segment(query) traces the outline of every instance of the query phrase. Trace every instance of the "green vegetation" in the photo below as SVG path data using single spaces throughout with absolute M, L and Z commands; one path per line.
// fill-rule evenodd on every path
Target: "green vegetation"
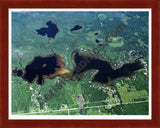
M 108 94 L 102 91 L 104 90 L 100 89 L 96 89 L 93 87 L 86 87 L 85 85 L 85 88 L 82 84 L 82 90 L 85 92 L 83 94 L 86 100 L 88 99 L 90 102 L 93 102 L 105 100 L 105 98 L 106 98 Z
M 137 77 L 133 84 L 137 90 L 146 90 L 148 93 L 148 85 L 149 81 L 148 76 L 144 75 L 144 72 L 142 71 L 137 73 Z
M 135 90 L 135 91 L 128 92 L 126 87 L 121 87 L 120 86 L 119 91 L 121 97 L 122 103 L 125 103 L 132 102 L 136 101 L 140 99 L 145 99 L 143 101 L 147 99 L 148 99 L 148 94 L 146 90 L 138 91 Z
M 123 106 L 123 111 L 124 109 L 123 114 L 126 115 L 148 115 L 148 110 L 149 106 L 148 108 L 148 103 L 141 103 L 137 104 L 128 104 Z
M 110 37 L 111 42 L 108 44 L 112 47 L 122 47 L 124 44 L 123 38 L 121 37 Z
M 25 113 L 30 111 L 30 106 L 32 106 L 31 97 L 32 92 L 31 91 L 29 88 L 28 84 L 25 81 L 25 83 L 21 81 L 22 82 L 15 83 L 14 81 L 12 84 L 12 112 L 20 112 Z
M 108 17 L 104 14 L 99 14 L 98 17 L 100 20 L 104 20 Z
M 71 54 L 74 50 L 79 49 L 95 54 L 100 57 L 101 57 L 110 62 L 114 69 L 121 67 L 125 62 L 131 62 L 140 57 L 139 53 L 143 53 L 144 57 L 143 59 L 148 65 L 148 13 L 134 12 L 135 14 L 130 13 L 112 12 L 61 12 L 13 12 L 12 19 L 12 70 L 16 68 L 22 69 L 36 56 L 46 56 L 55 53 L 62 56 L 65 64 L 65 68 L 71 70 L 73 67 L 71 60 Z M 56 86 L 61 80 L 58 76 L 54 79 L 46 79 L 44 85 L 40 86 L 35 83 L 30 84 L 18 77 L 12 76 L 11 95 L 12 114 L 18 114 L 31 113 L 29 115 L 147 115 L 149 109 L 148 102 L 142 103 L 132 103 L 130 102 L 148 101 L 149 97 L 148 98 L 149 84 L 148 68 L 146 65 L 146 68 L 137 72 L 130 78 L 119 78 L 114 81 L 112 86 L 92 82 L 91 77 L 97 71 L 92 71 L 87 74 L 79 81 L 70 81 L 64 80 L 62 87 Z M 54 39 L 48 38 L 45 36 L 41 36 L 36 33 L 36 29 L 47 26 L 46 25 L 47 20 L 57 24 L 60 31 Z M 118 33 L 117 37 L 111 37 L 113 42 L 109 43 L 105 41 L 106 36 L 110 38 L 110 34 L 120 23 L 124 23 L 127 26 L 122 31 Z M 73 32 L 69 31 L 75 24 L 83 26 L 81 30 Z M 77 95 L 81 95 L 84 99 L 84 105 L 81 106 L 77 101 Z M 93 49 L 98 48 L 98 52 L 93 53 Z M 97 43 L 94 41 L 97 39 L 102 42 Z M 101 49 L 99 44 L 106 46 Z M 48 99 L 44 98 L 48 96 Z

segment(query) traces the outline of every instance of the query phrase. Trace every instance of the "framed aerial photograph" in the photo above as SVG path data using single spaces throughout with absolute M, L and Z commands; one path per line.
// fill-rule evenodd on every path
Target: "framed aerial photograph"
M 33 128 L 91 128 L 89 127 L 98 128 L 133 128 L 159 128 L 160 110 L 160 67 L 159 50 L 160 46 L 159 39 L 160 21 L 159 4 L 158 0 L 134 0 L 136 1 L 122 0 L 107 1 L 101 0 L 97 1 L 85 0 L 68 1 L 64 0 L 49 0 L 45 1 L 33 0 L 29 1 L 23 0 L 8 1 L 0 0 L 0 127 L 5 128 L 24 128 L 28 127 Z
M 9 119 L 151 119 L 151 33 L 151 9 L 9 9 L 9 63 L 9 93 Z

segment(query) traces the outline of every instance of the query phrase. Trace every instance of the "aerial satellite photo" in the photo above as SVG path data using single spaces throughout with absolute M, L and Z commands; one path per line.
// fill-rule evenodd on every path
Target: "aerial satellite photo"
M 150 74 L 149 69 L 150 65 L 149 64 L 149 11 L 104 11 L 93 10 L 83 11 L 76 11 L 72 10 L 68 11 L 42 11 L 24 10 L 18 11 L 13 9 L 11 12 L 11 47 L 10 51 L 11 61 L 10 69 L 11 69 L 10 78 L 11 76 L 10 87 L 11 97 L 10 102 L 12 115 L 97 115 L 149 115 L 149 91 L 149 78 Z

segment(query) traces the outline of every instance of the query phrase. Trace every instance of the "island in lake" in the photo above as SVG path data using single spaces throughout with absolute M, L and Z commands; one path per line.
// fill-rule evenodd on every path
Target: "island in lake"
M 134 71 L 144 68 L 144 64 L 140 61 L 142 60 L 136 60 L 132 62 L 124 64 L 123 66 L 119 68 L 114 70 L 113 67 L 110 62 L 109 62 L 102 58 L 86 52 L 82 52 L 78 50 L 74 50 L 76 51 L 72 52 L 72 59 L 73 67 L 74 67 L 71 73 L 72 78 L 75 77 L 79 80 L 89 71 L 92 70 L 98 70 L 98 72 L 94 74 L 92 78 L 92 82 L 96 82 L 103 83 L 109 85 L 111 85 L 113 80 L 114 80 L 120 77 L 130 77 L 133 75 Z
M 41 56 L 35 57 L 32 61 L 28 63 L 23 72 L 21 69 L 20 69 L 13 70 L 14 75 L 16 72 L 18 77 L 23 77 L 21 78 L 29 83 L 33 83 L 36 79 L 37 80 L 37 84 L 42 85 L 44 82 L 45 78 L 53 79 L 57 76 L 60 76 L 64 74 L 69 72 L 69 70 L 65 69 L 64 68 L 65 65 L 63 61 L 61 60 L 63 59 L 60 55 L 54 54 L 50 54 L 52 55 L 45 56 Z
M 70 71 L 64 68 L 65 64 L 62 60 L 63 59 L 60 55 L 54 54 L 53 54 L 46 56 L 40 56 L 36 57 L 30 62 L 28 64 L 23 71 L 20 69 L 13 70 L 14 75 L 15 74 L 17 73 L 18 74 L 14 76 L 22 77 L 25 81 L 28 81 L 28 83 L 33 83 L 37 78 L 37 83 L 41 85 L 44 83 L 45 78 L 53 79 L 57 76 L 58 76 L 69 79 L 70 80 L 76 80 L 74 79 L 80 80 L 88 71 L 93 70 L 99 70 L 94 74 L 92 78 L 92 82 L 96 82 L 103 83 L 109 85 L 111 85 L 112 81 L 120 77 L 129 77 L 133 75 L 134 71 L 144 68 L 144 64 L 139 60 L 136 60 L 132 62 L 124 64 L 123 66 L 119 68 L 114 70 L 111 64 L 111 63 L 100 57 L 98 57 L 90 53 L 84 52 L 78 51 L 80 50 L 76 50 L 72 52 L 72 57 L 73 69 Z

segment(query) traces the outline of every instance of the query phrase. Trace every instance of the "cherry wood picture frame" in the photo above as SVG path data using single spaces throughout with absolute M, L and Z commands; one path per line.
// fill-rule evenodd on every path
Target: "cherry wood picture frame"
M 160 126 L 160 65 L 159 49 L 160 45 L 159 38 L 160 34 L 158 30 L 160 30 L 160 1 L 158 0 L 136 0 L 132 1 L 128 0 L 29 0 L 0 0 L 0 128 L 27 128 L 25 127 L 33 128 L 44 128 L 42 127 L 49 128 L 53 127 L 68 128 L 77 127 L 82 128 L 97 127 L 97 128 L 101 127 L 103 128 L 110 127 L 115 128 L 113 127 L 126 128 L 124 127 L 159 128 Z M 152 44 L 152 72 L 151 76 L 152 80 L 152 109 L 151 107 L 152 119 L 150 120 L 93 120 L 9 120 L 9 110 L 8 112 L 9 107 L 8 98 L 9 94 L 8 88 L 9 90 L 8 66 L 9 62 L 8 59 L 9 32 L 9 8 L 33 8 L 31 9 L 38 8 L 103 8 L 107 9 L 112 8 L 117 8 L 121 9 L 126 8 L 130 9 L 131 8 L 148 8 L 152 9 L 152 36 L 151 40 Z

